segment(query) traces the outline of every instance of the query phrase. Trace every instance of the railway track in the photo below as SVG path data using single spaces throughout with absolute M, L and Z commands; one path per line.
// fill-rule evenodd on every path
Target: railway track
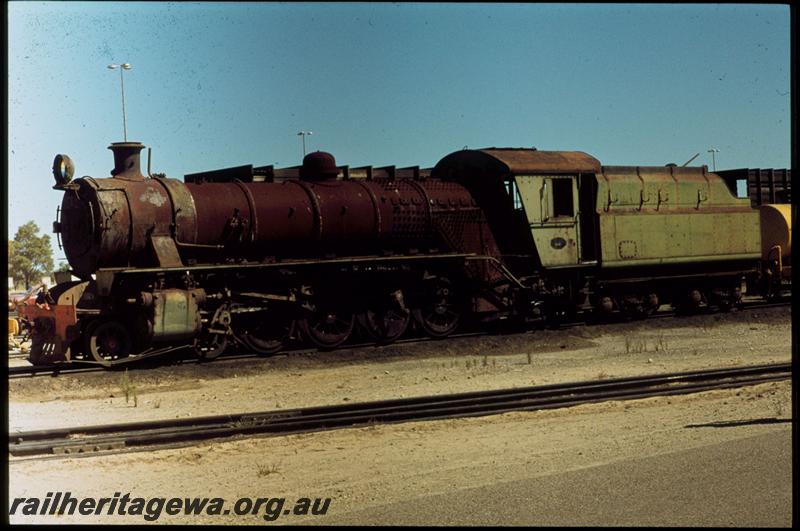
M 96 372 L 108 370 L 108 367 L 100 366 L 90 361 L 76 361 L 66 364 L 31 366 L 17 366 L 8 368 L 9 379 L 40 376 L 56 376 L 62 373 Z M 287 349 L 275 355 L 266 357 L 253 353 L 239 353 L 225 354 L 213 361 L 215 363 L 240 360 L 261 358 L 266 359 L 280 354 L 289 355 L 297 355 L 312 354 L 319 351 L 315 348 L 300 347 L 292 349 Z M 177 358 L 172 361 L 177 365 L 193 365 L 207 362 L 191 354 L 185 358 Z M 432 340 L 426 337 L 412 337 L 394 341 L 391 345 L 413 344 Z M 483 336 L 485 332 L 466 332 L 450 334 L 449 339 Z M 350 349 L 372 347 L 377 345 L 373 342 L 345 344 L 341 349 Z M 129 367 L 125 365 L 114 368 L 116 369 Z
M 109 369 L 92 361 L 77 360 L 72 362 L 50 365 L 8 367 L 8 378 L 12 379 L 28 377 L 55 376 L 62 374 L 97 372 Z M 745 302 L 744 310 L 766 309 L 791 305 L 791 300 L 785 300 L 777 302 L 765 301 L 761 298 Z M 171 364 L 193 364 L 206 363 L 189 352 L 191 348 L 171 348 L 171 352 L 183 350 L 187 353 L 186 357 L 180 357 L 169 360 Z M 565 322 L 558 323 L 558 329 L 566 329 L 593 324 L 612 325 L 627 322 L 622 320 L 612 321 L 594 322 L 590 323 L 585 320 Z M 258 358 L 259 354 L 251 353 L 230 353 L 217 358 L 216 362 Z M 294 355 L 314 354 L 318 349 L 302 346 L 284 350 L 279 354 Z M 427 337 L 410 337 L 394 341 L 391 345 L 411 344 L 433 340 Z M 451 334 L 447 339 L 453 339 L 489 335 L 485 330 L 477 332 L 464 332 Z M 660 311 L 647 317 L 647 320 L 661 319 L 675 317 L 675 312 L 671 309 Z M 341 349 L 347 348 L 352 349 L 356 348 L 375 347 L 375 342 L 354 342 L 343 345 Z M 130 358 L 127 363 L 121 364 L 117 368 L 134 367 L 146 363 L 146 359 Z M 706 314 L 695 314 L 698 316 Z
M 514 411 L 527 411 L 565 407 L 596 402 L 673 395 L 744 386 L 791 378 L 791 363 L 775 364 L 663 374 L 522 388 L 387 400 L 373 402 L 238 414 L 37 431 L 9 433 L 9 451 L 12 456 L 34 458 L 58 456 L 83 456 L 168 446 L 181 446 L 198 441 L 240 436 L 275 435 L 301 433 L 378 424 L 491 415 Z

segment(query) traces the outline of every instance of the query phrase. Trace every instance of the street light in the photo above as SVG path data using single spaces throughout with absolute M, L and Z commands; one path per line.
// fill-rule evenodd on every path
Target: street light
M 121 93 L 122 97 L 123 126 L 124 132 L 124 141 L 127 142 L 126 117 L 125 108 L 124 87 L 123 74 L 123 70 L 129 70 L 133 67 L 128 63 L 124 63 L 120 65 L 114 64 L 109 64 L 107 68 L 113 70 L 119 68 L 120 70 Z
M 297 133 L 297 135 L 302 137 L 303 143 L 303 155 L 305 158 L 306 152 L 306 148 L 305 139 L 306 135 L 311 135 L 314 133 L 310 131 L 301 131 Z
M 706 151 L 712 154 L 712 171 L 716 171 L 715 164 L 715 154 L 719 152 L 720 152 L 720 150 L 715 148 L 710 149 Z

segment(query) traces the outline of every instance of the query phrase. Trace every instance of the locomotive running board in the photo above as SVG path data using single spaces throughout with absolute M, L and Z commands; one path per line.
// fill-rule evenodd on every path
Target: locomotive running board
M 133 275 L 198 272 L 223 270 L 228 270 L 232 268 L 257 270 L 293 267 L 302 267 L 325 266 L 343 264 L 358 264 L 379 263 L 426 260 L 481 259 L 497 260 L 491 257 L 483 257 L 470 253 L 452 253 L 448 254 L 430 254 L 387 256 L 373 256 L 347 257 L 319 260 L 301 260 L 261 263 L 239 263 L 192 265 L 186 265 L 171 267 L 132 268 L 108 268 L 100 269 L 94 274 L 100 296 L 107 296 L 110 292 L 116 275 Z
M 124 274 L 128 275 L 135 274 L 210 271 L 221 269 L 229 269 L 233 268 L 250 269 L 282 268 L 297 266 L 313 266 L 360 263 L 409 261 L 428 260 L 435 259 L 439 260 L 450 259 L 484 259 L 492 257 L 482 257 L 472 253 L 452 253 L 448 254 L 426 254 L 412 255 L 378 256 L 347 257 L 328 259 L 300 260 L 263 263 L 234 263 L 203 265 L 186 265 L 166 267 L 142 268 L 106 268 L 97 271 L 98 278 L 101 274 L 109 275 Z

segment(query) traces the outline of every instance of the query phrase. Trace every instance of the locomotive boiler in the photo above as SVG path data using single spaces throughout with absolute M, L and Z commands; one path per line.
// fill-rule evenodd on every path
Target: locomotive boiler
M 238 169 L 187 176 L 186 182 L 162 177 L 148 178 L 141 174 L 139 153 L 144 146 L 138 143 L 115 143 L 110 146 L 114 153 L 115 163 L 111 179 L 82 178 L 66 185 L 61 210 L 62 221 L 56 223 L 67 258 L 76 275 L 86 279 L 100 269 L 158 267 L 166 268 L 229 259 L 264 261 L 276 258 L 366 254 L 424 248 L 438 245 L 435 225 L 440 218 L 475 210 L 475 203 L 468 191 L 458 184 L 439 181 L 391 180 L 336 180 L 339 171 L 331 154 L 319 152 L 308 154 L 299 172 L 299 178 L 278 182 L 253 182 L 253 173 L 246 175 Z M 471 241 L 462 242 L 460 251 L 483 253 L 492 245 L 488 237 L 483 248 Z
M 713 307 L 727 310 L 739 305 L 743 291 L 773 297 L 790 286 L 791 213 L 787 205 L 754 205 L 735 194 L 736 183 L 705 168 L 604 166 L 588 153 L 507 148 L 466 149 L 446 156 L 431 170 L 337 166 L 332 155 L 317 151 L 306 156 L 301 167 L 285 168 L 243 166 L 186 175 L 183 181 L 156 174 L 143 176 L 140 165 L 141 143 L 113 143 L 114 165 L 110 178 L 72 178 L 72 160 L 60 154 L 54 162 L 55 187 L 65 193 L 54 227 L 77 281 L 60 284 L 51 290 L 52 306 L 25 308 L 33 339 L 31 359 L 34 363 L 88 359 L 108 366 L 191 346 L 201 358 L 213 359 L 232 344 L 265 355 L 279 351 L 291 340 L 301 339 L 319 348 L 336 348 L 358 331 L 380 344 L 400 338 L 411 327 L 437 339 L 451 334 L 462 322 L 552 322 L 577 313 L 622 313 L 640 319 L 667 303 L 684 312 Z
M 357 322 L 375 341 L 388 342 L 400 336 L 414 318 L 421 329 L 433 337 L 448 335 L 459 324 L 466 293 L 452 293 L 452 283 L 490 284 L 505 275 L 496 244 L 471 194 L 458 183 L 424 178 L 398 178 L 388 175 L 365 179 L 336 178 L 349 167 L 339 168 L 330 154 L 318 152 L 305 156 L 302 166 L 287 174 L 250 166 L 187 175 L 184 181 L 140 173 L 140 143 L 115 143 L 113 177 L 71 179 L 69 158 L 59 154 L 54 164 L 56 188 L 65 192 L 54 227 L 73 271 L 82 281 L 58 286 L 50 295 L 58 299 L 55 310 L 65 315 L 34 315 L 37 345 L 52 344 L 36 353 L 50 361 L 86 355 L 101 363 L 113 363 L 133 353 L 152 353 L 159 346 L 190 342 L 202 357 L 214 358 L 233 341 L 265 355 L 280 349 L 297 328 L 308 341 L 321 348 L 333 348 L 349 338 Z M 490 308 L 494 305 L 478 297 L 472 302 Z

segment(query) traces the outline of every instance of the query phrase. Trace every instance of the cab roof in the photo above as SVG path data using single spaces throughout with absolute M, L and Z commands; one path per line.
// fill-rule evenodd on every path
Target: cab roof
M 529 174 L 544 173 L 551 174 L 600 173 L 601 165 L 597 159 L 586 153 L 578 151 L 541 151 L 534 148 L 503 148 L 491 147 L 475 150 L 464 150 L 452 153 L 446 156 L 437 163 L 432 172 L 433 176 L 444 176 L 451 174 L 457 175 L 465 170 L 497 175 L 510 174 Z

